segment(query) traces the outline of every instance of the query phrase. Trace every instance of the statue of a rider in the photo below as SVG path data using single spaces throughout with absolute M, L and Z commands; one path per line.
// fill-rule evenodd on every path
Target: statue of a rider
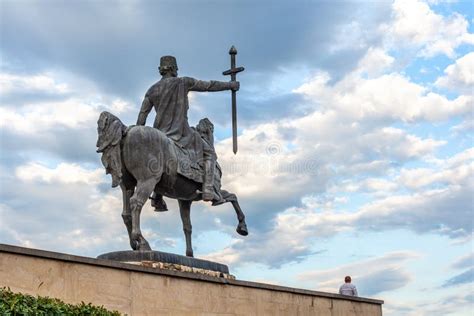
M 202 180 L 202 200 L 218 202 L 220 198 L 214 189 L 216 162 L 216 156 L 213 145 L 212 131 L 203 131 L 201 127 L 196 129 L 189 126 L 188 119 L 188 111 L 189 107 L 188 96 L 188 91 L 200 91 L 205 92 L 229 90 L 238 91 L 240 86 L 238 81 L 223 82 L 219 81 L 203 81 L 188 77 L 177 77 L 178 67 L 174 56 L 163 56 L 160 60 L 159 72 L 163 76 L 160 80 L 149 88 L 145 95 L 137 121 L 137 125 L 145 125 L 147 117 L 153 107 L 157 113 L 153 126 L 166 134 L 177 146 L 182 157 L 186 157 L 190 163 L 189 171 L 181 172 L 192 179 L 199 179 L 198 170 L 203 167 L 204 173 Z M 167 211 L 166 205 L 161 196 L 155 192 L 151 199 L 156 211 Z

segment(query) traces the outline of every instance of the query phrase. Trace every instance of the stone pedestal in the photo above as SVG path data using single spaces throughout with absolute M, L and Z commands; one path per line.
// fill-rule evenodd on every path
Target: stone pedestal
M 235 279 L 235 276 L 229 275 L 229 270 L 227 265 L 222 264 L 206 260 L 183 256 L 181 255 L 157 251 L 118 251 L 100 255 L 96 258 L 115 261 L 152 268 L 176 271 L 202 274 L 216 277 L 220 277 L 228 279 Z

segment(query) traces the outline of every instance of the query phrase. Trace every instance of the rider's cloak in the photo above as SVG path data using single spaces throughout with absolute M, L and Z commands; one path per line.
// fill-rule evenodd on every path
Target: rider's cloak
M 153 106 L 156 111 L 156 117 L 153 126 L 163 132 L 177 144 L 180 149 L 181 153 L 177 153 L 182 157 L 187 157 L 191 167 L 184 175 L 200 182 L 202 181 L 202 174 L 197 170 L 201 169 L 198 162 L 202 161 L 203 153 L 203 142 L 198 132 L 189 126 L 188 119 L 188 112 L 189 106 L 188 91 L 207 91 L 215 83 L 211 81 L 203 81 L 188 77 L 172 77 L 170 78 L 163 78 L 152 86 L 150 87 L 145 96 L 145 99 L 142 105 L 141 112 L 148 114 Z

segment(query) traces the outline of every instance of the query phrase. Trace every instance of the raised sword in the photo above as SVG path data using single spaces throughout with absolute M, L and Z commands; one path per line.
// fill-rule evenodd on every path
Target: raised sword
M 235 155 L 238 149 L 237 138 L 237 116 L 236 93 L 237 91 L 232 90 L 232 125 L 233 147 L 233 151 Z M 237 53 L 235 46 L 232 46 L 229 51 L 231 59 L 231 65 L 230 69 L 223 72 L 223 75 L 231 75 L 231 81 L 236 81 L 236 74 L 242 71 L 244 71 L 244 67 L 236 67 L 235 57 Z

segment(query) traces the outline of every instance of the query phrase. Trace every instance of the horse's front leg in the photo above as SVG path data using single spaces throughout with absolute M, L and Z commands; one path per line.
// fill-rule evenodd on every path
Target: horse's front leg
M 233 193 L 224 190 L 220 190 L 223 197 L 226 201 L 231 202 L 233 206 L 237 216 L 239 222 L 236 230 L 239 234 L 243 236 L 247 236 L 248 235 L 248 231 L 247 226 L 245 220 L 245 216 L 242 210 L 241 209 L 237 199 L 237 196 Z
M 130 199 L 133 194 L 133 189 L 127 189 L 127 188 L 122 182 L 120 185 L 122 191 L 123 203 L 123 208 L 122 217 L 128 233 L 131 247 L 133 248 L 132 240 L 131 236 L 132 230 L 132 219 L 130 205 Z
M 150 246 L 146 240 L 142 235 L 140 225 L 140 217 L 143 206 L 148 199 L 154 188 L 157 182 L 155 179 L 149 179 L 145 181 L 138 181 L 137 183 L 135 192 L 131 198 L 130 202 L 132 222 L 131 241 L 131 245 L 134 250 L 151 250 Z
M 192 232 L 192 228 L 190 214 L 191 205 L 192 201 L 182 200 L 178 200 L 180 209 L 180 213 L 183 225 L 184 235 L 185 233 L 186 245 L 186 256 L 193 257 L 192 241 L 191 238 Z

